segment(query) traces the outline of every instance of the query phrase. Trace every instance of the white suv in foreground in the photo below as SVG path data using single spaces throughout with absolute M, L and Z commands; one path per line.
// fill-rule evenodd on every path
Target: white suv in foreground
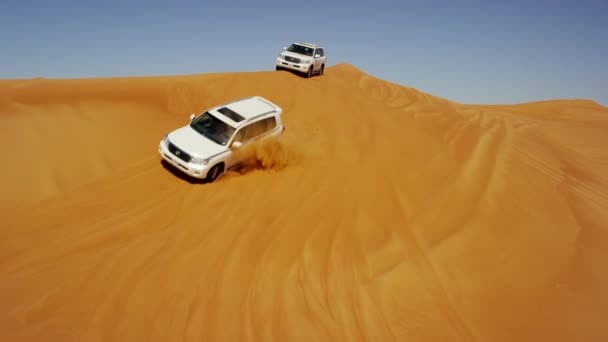
M 278 137 L 285 131 L 281 119 L 282 109 L 268 100 L 258 96 L 254 96 L 237 100 L 211 108 L 198 116 L 191 115 L 189 124 L 178 129 L 166 135 L 159 145 L 159 152 L 162 158 L 174 166 L 179 170 L 190 176 L 212 182 L 218 178 L 222 172 L 238 166 L 241 161 L 235 156 L 234 152 L 243 146 L 267 137 Z
M 315 44 L 305 43 L 294 43 L 287 48 L 283 48 L 283 51 L 280 53 L 275 62 L 277 71 L 283 69 L 291 69 L 306 74 L 306 77 L 310 77 L 314 74 L 322 75 L 325 69 L 326 59 L 324 48 Z

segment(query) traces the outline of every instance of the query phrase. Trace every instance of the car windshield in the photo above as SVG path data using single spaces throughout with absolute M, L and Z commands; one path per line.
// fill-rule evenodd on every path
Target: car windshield
M 235 129 L 212 115 L 208 112 L 205 112 L 193 121 L 190 125 L 195 131 L 221 145 L 226 145 L 234 133 Z
M 295 44 L 292 44 L 287 50 L 287 51 L 296 53 L 308 56 L 313 56 L 314 49 L 309 47 L 304 46 Z

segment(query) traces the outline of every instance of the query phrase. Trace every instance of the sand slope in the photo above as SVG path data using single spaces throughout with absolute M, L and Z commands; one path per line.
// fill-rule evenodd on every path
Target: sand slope
M 608 108 L 586 100 L 550 101 L 517 105 L 478 106 L 458 104 L 368 76 L 348 63 L 329 68 L 324 76 L 307 80 L 287 72 L 231 73 L 170 77 L 82 80 L 20 80 L 0 82 L 0 136 L 5 158 L 0 174 L 0 331 L 5 341 L 606 341 L 608 335 Z M 258 152 L 270 167 L 226 175 L 214 184 L 191 184 L 162 165 L 156 147 L 165 133 L 186 123 L 190 114 L 227 100 L 255 94 L 264 96 L 283 107 L 286 132 L 283 144 Z

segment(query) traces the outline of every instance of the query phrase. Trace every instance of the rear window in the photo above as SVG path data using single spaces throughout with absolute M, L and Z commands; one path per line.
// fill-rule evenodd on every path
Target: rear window
M 240 122 L 246 119 L 237 113 L 226 107 L 221 107 L 223 108 L 218 109 L 218 113 L 219 112 L 228 117 L 235 122 Z

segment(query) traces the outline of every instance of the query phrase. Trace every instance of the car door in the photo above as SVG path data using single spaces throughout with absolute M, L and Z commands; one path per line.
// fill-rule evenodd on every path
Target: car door
M 265 120 L 261 120 L 249 124 L 240 128 L 235 134 L 231 142 L 239 141 L 242 145 L 240 148 L 242 149 L 258 140 L 260 136 L 264 133 L 265 127 Z M 237 168 L 243 161 L 238 158 L 235 154 L 235 150 L 231 148 L 231 155 L 226 162 L 226 169 Z
M 321 57 L 321 64 L 326 64 L 326 58 L 325 53 L 323 48 L 319 48 Z
M 314 67 L 313 71 L 315 72 L 319 70 L 322 64 L 322 59 L 320 50 L 322 50 L 318 48 L 316 49 L 315 49 L 313 57 L 314 57 Z
M 226 170 L 237 167 L 239 166 L 240 162 L 239 158 L 235 154 L 235 150 L 231 145 L 229 149 L 230 156 L 225 160 L 226 166 Z M 240 128 L 235 134 L 232 140 L 231 144 L 238 141 L 244 146 L 247 141 L 247 133 L 249 125 Z
M 249 124 L 239 129 L 235 134 L 233 141 L 238 141 L 242 143 L 241 149 L 258 141 L 268 135 L 272 130 L 276 128 L 276 118 L 273 116 Z M 242 160 L 235 156 L 233 151 L 227 163 L 227 169 L 231 168 L 238 167 Z

